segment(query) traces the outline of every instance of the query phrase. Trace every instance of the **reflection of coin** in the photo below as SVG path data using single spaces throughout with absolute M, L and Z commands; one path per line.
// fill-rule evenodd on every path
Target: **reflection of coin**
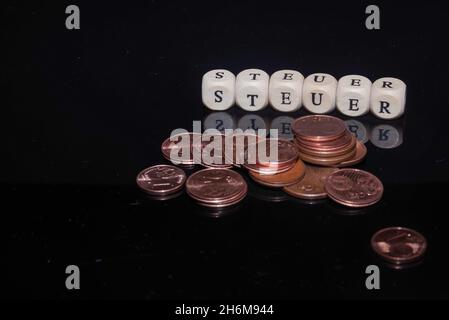
M 324 182 L 328 175 L 338 170 L 334 168 L 319 167 L 307 165 L 304 178 L 300 181 L 292 185 L 286 187 L 285 186 L 283 190 L 287 193 L 295 197 L 308 200 L 313 199 L 319 199 L 326 198 L 327 194 L 324 188 Z
M 325 188 L 330 198 L 339 203 L 351 207 L 362 207 L 374 204 L 381 199 L 383 192 L 383 186 L 380 180 L 369 172 L 356 169 L 341 169 L 329 175 L 325 182 Z
M 183 186 L 186 180 L 186 176 L 183 170 L 179 168 L 173 166 L 167 165 L 157 165 L 148 168 L 140 172 L 137 176 L 136 180 L 137 184 L 142 190 L 151 195 L 156 196 L 164 196 L 175 193 L 180 190 Z
M 209 207 L 223 207 L 232 205 L 237 203 L 243 199 L 247 192 L 247 185 L 241 175 L 229 169 L 204 169 L 192 174 L 188 179 L 186 185 L 186 189 L 189 196 L 198 201 L 199 204 Z
M 389 227 L 391 228 L 386 228 L 379 231 L 374 234 L 371 240 L 371 245 L 374 251 L 381 257 L 391 263 L 396 264 L 403 264 L 413 262 L 421 258 L 425 252 L 427 247 L 427 241 L 421 234 L 414 230 L 401 227 Z

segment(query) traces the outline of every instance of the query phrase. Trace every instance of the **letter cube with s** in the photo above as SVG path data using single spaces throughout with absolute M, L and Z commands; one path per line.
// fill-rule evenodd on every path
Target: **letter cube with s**
M 212 70 L 204 74 L 202 81 L 202 100 L 204 105 L 210 109 L 220 111 L 226 110 L 233 106 L 235 102 L 235 77 L 233 73 L 227 70 L 221 69 Z

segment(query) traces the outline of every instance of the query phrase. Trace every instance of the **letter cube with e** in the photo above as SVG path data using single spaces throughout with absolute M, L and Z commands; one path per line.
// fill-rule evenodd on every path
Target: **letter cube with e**
M 303 90 L 303 104 L 305 108 L 309 111 L 313 113 L 320 114 L 328 113 L 334 110 L 336 101 L 337 80 L 331 75 L 323 73 L 317 73 L 309 75 L 304 81 Z
M 369 112 L 370 108 L 371 81 L 367 77 L 356 75 L 346 75 L 338 80 L 336 104 L 338 110 L 345 115 L 355 117 L 363 115 Z
M 381 78 L 374 82 L 371 89 L 370 108 L 372 113 L 379 118 L 384 119 L 394 119 L 400 117 L 404 113 L 406 98 L 406 84 L 402 80 L 389 77 Z
M 281 70 L 271 74 L 269 85 L 269 101 L 273 108 L 282 112 L 292 112 L 298 110 L 302 104 L 302 91 L 304 76 L 297 71 L 289 70 Z
M 268 98 L 269 76 L 267 73 L 262 70 L 256 69 L 248 69 L 239 73 L 236 78 L 236 102 L 243 110 L 248 111 L 258 111 L 266 107 L 268 103 Z
M 204 105 L 210 109 L 220 111 L 228 109 L 234 104 L 235 100 L 235 77 L 233 73 L 229 71 L 222 69 L 218 69 L 216 70 L 212 70 L 204 74 L 202 81 L 202 100 Z

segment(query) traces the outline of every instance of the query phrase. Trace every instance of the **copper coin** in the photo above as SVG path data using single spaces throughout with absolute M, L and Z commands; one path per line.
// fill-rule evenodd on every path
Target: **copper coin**
M 333 157 L 327 157 L 311 156 L 307 154 L 303 153 L 300 153 L 300 158 L 304 161 L 313 164 L 324 166 L 332 166 L 352 158 L 354 157 L 356 153 L 356 149 L 354 147 L 351 151 L 345 154 L 339 156 Z
M 240 174 L 228 169 L 203 169 L 193 174 L 187 179 L 186 186 L 187 193 L 193 198 L 199 202 L 214 205 L 229 205 L 234 204 L 234 202 L 241 199 L 247 191 L 247 184 Z
M 292 125 L 292 129 L 297 138 L 312 141 L 327 141 L 336 139 L 344 135 L 347 130 L 344 122 L 338 118 L 332 116 L 320 115 L 311 115 L 302 117 L 295 120 Z
M 404 264 L 416 261 L 422 257 L 426 250 L 427 244 L 425 237 L 416 231 L 411 229 L 400 227 L 389 227 L 391 228 L 386 228 L 379 231 L 374 234 L 371 240 L 371 245 L 374 251 L 381 257 L 391 263 L 396 264 Z
M 285 172 L 272 175 L 266 175 L 255 173 L 250 171 L 249 174 L 255 181 L 263 185 L 271 187 L 282 187 L 290 185 L 297 182 L 303 178 L 305 173 L 305 165 L 301 160 L 297 160 L 297 161 L 293 168 Z
M 218 135 L 216 136 L 212 135 L 209 141 L 201 141 L 201 149 L 194 145 L 194 150 L 197 150 L 201 157 L 201 165 L 208 168 L 232 168 L 233 166 L 232 162 L 228 164 L 225 156 L 226 152 L 226 144 L 225 135 Z M 215 141 L 216 138 L 222 139 L 217 144 Z M 204 133 L 202 137 L 203 138 L 207 136 Z M 208 156 L 208 158 L 205 157 Z
M 367 153 L 367 149 L 365 145 L 361 142 L 357 140 L 356 147 L 356 152 L 353 158 L 351 158 L 340 163 L 335 165 L 335 167 L 345 167 L 355 165 L 363 161 Z
M 253 165 L 245 164 L 244 167 L 250 172 L 263 175 L 273 175 L 285 172 L 293 168 L 296 162 L 297 161 L 292 161 L 291 164 L 286 165 L 282 166 L 271 166 Z
M 331 199 L 343 205 L 351 207 L 363 207 L 371 205 L 377 202 L 381 199 L 383 192 L 383 186 L 380 180 L 370 173 L 362 170 L 354 169 L 341 169 L 329 175 L 325 182 L 325 189 Z
M 251 133 L 241 132 L 235 132 L 232 136 L 233 150 L 232 157 L 231 161 L 227 162 L 232 162 L 235 166 L 240 167 L 245 161 L 245 152 L 251 147 L 257 148 L 257 143 L 266 139 L 260 137 L 257 135 Z M 230 156 L 227 153 L 226 156 Z
M 197 133 L 182 133 L 169 138 L 168 138 L 162 143 L 161 148 L 162 153 L 165 158 L 170 161 L 176 164 L 188 165 L 192 165 L 196 163 L 200 163 L 202 159 L 194 159 L 195 154 L 202 154 L 194 152 L 195 146 L 198 150 L 198 146 L 201 145 L 201 134 Z M 177 154 L 178 158 L 176 161 L 172 159 L 171 154 Z M 189 150 L 189 155 L 182 155 L 185 150 Z
M 338 169 L 325 167 L 321 167 L 311 166 L 307 165 L 304 178 L 298 182 L 289 186 L 283 188 L 284 191 L 294 197 L 300 198 L 302 199 L 311 200 L 327 198 L 327 193 L 325 190 L 324 183 L 327 177 Z
M 165 196 L 169 194 L 172 194 L 180 190 L 183 186 L 186 180 L 186 175 L 182 169 L 169 165 L 156 165 L 145 169 L 138 174 L 136 180 L 137 184 L 142 190 L 151 195 L 156 196 Z
M 299 151 L 297 147 L 294 143 L 287 140 L 277 139 L 266 139 L 266 140 L 258 142 L 256 148 L 249 148 L 245 150 L 245 163 L 242 165 L 249 170 L 257 173 L 268 174 L 274 174 L 287 171 L 292 168 L 295 164 L 299 154 Z M 273 144 L 276 144 L 277 152 L 277 159 L 270 159 L 271 152 L 270 149 Z M 259 148 L 266 148 L 265 154 L 269 159 L 261 159 L 259 156 Z
M 299 139 L 295 139 L 297 145 L 303 148 L 319 151 L 334 151 L 343 148 L 352 143 L 352 138 L 354 137 L 348 130 L 344 135 L 339 138 L 330 141 L 320 142 L 312 142 L 304 140 Z
M 318 157 L 336 157 L 341 156 L 350 152 L 356 147 L 357 140 L 353 135 L 349 135 L 350 138 L 347 144 L 341 146 L 341 147 L 330 150 L 313 148 L 313 149 L 306 147 L 302 147 L 302 146 L 298 144 L 298 147 L 301 153 L 305 153 L 311 156 Z
M 247 193 L 247 189 L 246 188 L 245 192 L 242 192 L 239 197 L 237 197 L 229 201 L 217 203 L 209 203 L 201 201 L 198 201 L 198 205 L 199 204 L 205 207 L 212 208 L 223 208 L 231 206 L 235 206 L 234 205 L 239 203 L 246 197 Z

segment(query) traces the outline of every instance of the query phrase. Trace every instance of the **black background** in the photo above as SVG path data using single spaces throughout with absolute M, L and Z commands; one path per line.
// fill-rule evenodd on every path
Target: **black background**
M 448 51 L 446 47 L 449 12 L 446 2 L 379 4 L 381 12 L 381 30 L 370 31 L 365 28 L 365 3 L 282 2 L 171 2 L 159 1 L 125 2 L 103 1 L 52 2 L 31 1 L 27 4 L 15 2 L 5 3 L 2 18 L 3 58 L 1 77 L 3 91 L 1 126 L 3 144 L 1 185 L 2 203 L 2 232 L 6 237 L 6 250 L 0 263 L 7 269 L 5 296 L 16 298 L 76 298 L 215 299 L 378 298 L 448 298 L 447 255 L 448 134 Z M 245 201 L 222 218 L 212 218 L 185 195 L 166 202 L 150 201 L 135 188 L 135 176 L 144 167 L 165 162 L 160 152 L 160 143 L 176 128 L 191 128 L 193 120 L 202 120 L 208 113 L 201 103 L 201 78 L 204 73 L 215 68 L 225 68 L 235 73 L 248 68 L 259 68 L 271 73 L 280 69 L 295 69 L 306 75 L 315 72 L 327 72 L 338 78 L 348 74 L 361 74 L 373 80 L 387 75 L 403 79 L 408 86 L 406 114 L 398 121 L 379 121 L 369 114 L 360 119 L 370 127 L 380 124 L 393 124 L 401 128 L 403 142 L 398 148 L 385 150 L 368 143 L 368 158 L 360 167 L 377 175 L 385 185 L 385 196 L 378 205 L 364 210 L 348 210 L 327 201 L 312 206 L 249 182 L 250 192 Z M 406 270 L 391 270 L 372 253 L 369 242 L 371 235 L 380 228 L 396 225 L 414 228 L 427 236 L 429 247 L 423 264 Z M 65 287 L 65 266 L 76 264 L 81 268 L 81 291 L 68 291 Z M 365 267 L 371 263 L 381 267 L 381 290 L 368 291 L 365 287 Z M 68 4 L 78 4 L 81 11 L 81 30 L 67 30 L 65 9 Z M 266 110 L 257 114 L 268 121 L 282 113 Z M 237 120 L 244 114 L 235 107 L 228 111 Z M 294 118 L 308 113 L 302 110 L 288 115 Z

